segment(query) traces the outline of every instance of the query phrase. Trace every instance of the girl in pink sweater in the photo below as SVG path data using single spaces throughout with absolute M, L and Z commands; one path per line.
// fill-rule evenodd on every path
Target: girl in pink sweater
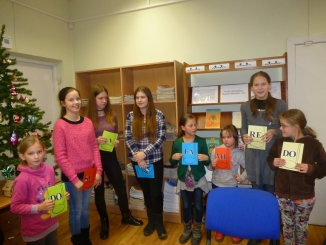
M 96 179 L 93 186 L 96 187 L 101 183 L 102 167 L 99 151 L 92 122 L 86 117 L 79 116 L 79 111 L 81 107 L 81 100 L 79 91 L 71 87 L 65 87 L 59 91 L 59 99 L 61 106 L 61 118 L 56 122 L 53 135 L 54 145 L 54 152 L 58 166 L 61 168 L 62 172 L 61 180 L 65 183 L 66 189 L 71 195 L 69 202 L 69 224 L 72 235 L 71 240 L 73 244 L 78 244 L 91 245 L 89 237 L 89 204 L 92 187 L 83 191 L 83 184 L 82 180 L 84 175 L 84 171 L 93 167 L 97 167 Z
M 21 232 L 23 240 L 28 244 L 39 245 L 58 245 L 57 237 L 58 217 L 50 218 L 48 211 L 53 209 L 55 204 L 53 200 L 44 200 L 44 194 L 49 187 L 55 185 L 55 176 L 53 167 L 48 165 L 44 164 L 43 159 L 46 153 L 45 145 L 38 137 L 30 135 L 26 137 L 20 142 L 18 150 L 19 152 L 19 156 L 23 161 L 17 169 L 21 172 L 14 182 L 14 190 L 10 207 L 12 213 L 21 215 Z M 70 193 L 66 192 L 66 198 L 68 199 Z

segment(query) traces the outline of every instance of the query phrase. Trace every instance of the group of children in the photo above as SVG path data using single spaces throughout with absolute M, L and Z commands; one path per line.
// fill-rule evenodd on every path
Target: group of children
M 278 200 L 282 219 L 284 244 L 306 244 L 307 236 L 308 219 L 315 202 L 314 185 L 315 179 L 326 176 L 326 153 L 312 129 L 308 127 L 304 114 L 298 109 L 286 110 L 286 104 L 281 100 L 273 98 L 269 92 L 272 83 L 267 73 L 258 72 L 251 77 L 250 86 L 255 97 L 241 105 L 242 121 L 241 136 L 245 144 L 250 144 L 253 139 L 248 133 L 248 125 L 267 126 L 267 132 L 261 137 L 266 143 L 266 149 L 262 150 L 245 148 L 245 153 L 238 148 L 238 129 L 232 124 L 226 126 L 219 132 L 223 144 L 219 147 L 231 149 L 231 170 L 214 169 L 218 163 L 214 149 L 210 156 L 205 139 L 196 135 L 197 125 L 195 116 L 191 114 L 183 115 L 179 122 L 180 128 L 178 138 L 174 140 L 169 163 L 178 166 L 178 177 L 177 192 L 182 196 L 184 229 L 179 239 L 180 243 L 184 244 L 191 238 L 191 245 L 199 245 L 203 236 L 201 232 L 203 208 L 202 196 L 209 191 L 205 167 L 213 172 L 211 181 L 213 188 L 235 187 L 247 178 L 252 184 L 252 188 L 264 190 L 276 195 Z M 62 180 L 65 184 L 67 191 L 66 195 L 69 200 L 69 224 L 72 235 L 71 240 L 73 244 L 92 244 L 89 238 L 89 201 L 91 189 L 83 190 L 82 173 L 90 167 L 97 166 L 97 172 L 94 184 L 95 190 L 103 185 L 102 164 L 105 172 L 116 171 L 104 166 L 105 162 L 112 161 L 116 162 L 116 155 L 107 155 L 99 150 L 98 144 L 106 142 L 101 136 L 104 128 L 99 124 L 104 123 L 112 131 L 116 131 L 117 120 L 115 114 L 110 109 L 107 90 L 100 87 L 98 93 L 92 95 L 96 103 L 94 107 L 98 112 L 88 112 L 88 118 L 80 116 L 81 100 L 79 92 L 75 89 L 68 87 L 61 90 L 59 94 L 59 100 L 62 107 L 61 117 L 56 123 L 54 130 L 54 146 L 56 160 L 62 171 Z M 165 136 L 166 126 L 164 114 L 155 108 L 150 89 L 141 85 L 134 93 L 134 108 L 127 116 L 125 132 L 125 139 L 129 152 L 128 156 L 134 167 L 144 168 L 153 163 L 154 178 L 142 178 L 136 174 L 136 178 L 143 190 L 148 222 L 142 232 L 147 237 L 156 230 L 159 238 L 163 240 L 168 236 L 163 224 L 163 202 L 162 198 L 163 164 L 163 144 L 166 140 Z M 54 170 L 42 162 L 46 150 L 42 142 L 35 136 L 28 136 L 19 143 L 19 156 L 23 161 L 19 168 L 21 173 L 15 180 L 11 211 L 22 215 L 22 235 L 27 244 L 57 244 L 56 231 L 58 223 L 56 218 L 48 219 L 42 218 L 44 213 L 53 208 L 53 201 L 44 200 L 43 194 L 48 187 L 54 185 Z M 296 163 L 295 168 L 299 171 L 291 171 L 279 168 L 286 163 L 281 157 L 282 142 L 296 142 L 305 144 L 301 163 Z M 198 146 L 198 165 L 182 164 L 182 143 L 196 142 Z M 122 223 L 134 225 L 142 225 L 141 221 L 134 218 L 129 210 L 125 190 L 120 190 L 119 205 L 122 215 Z M 107 211 L 100 211 L 103 201 L 97 205 L 101 218 L 108 227 Z M 215 240 L 223 241 L 224 235 L 216 231 Z M 106 239 L 108 235 L 108 228 L 100 233 L 101 239 Z M 232 237 L 233 243 L 240 243 L 242 238 Z M 249 240 L 248 245 L 259 244 L 259 240 Z M 114 188 L 121 187 L 121 175 Z M 239 175 L 240 165 L 246 170 Z M 193 215 L 192 203 L 195 211 Z

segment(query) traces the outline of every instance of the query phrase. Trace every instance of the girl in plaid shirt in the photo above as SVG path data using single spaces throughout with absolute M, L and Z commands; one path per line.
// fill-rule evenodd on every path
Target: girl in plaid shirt
M 166 124 L 164 114 L 155 108 L 152 95 L 150 89 L 144 86 L 140 86 L 135 90 L 134 97 L 135 102 L 134 103 L 133 110 L 127 115 L 125 132 L 126 144 L 130 151 L 129 150 L 128 156 L 132 162 L 135 173 L 136 173 L 135 165 L 137 165 L 141 168 L 146 168 L 148 164 L 153 164 L 154 168 L 154 178 L 140 178 L 135 175 L 138 182 L 142 189 L 146 207 L 148 219 L 148 223 L 144 229 L 143 232 L 145 236 L 149 236 L 156 229 L 159 238 L 163 240 L 167 238 L 167 234 L 163 224 L 163 202 L 162 193 L 163 171 L 163 152 L 162 148 L 163 144 L 166 139 Z

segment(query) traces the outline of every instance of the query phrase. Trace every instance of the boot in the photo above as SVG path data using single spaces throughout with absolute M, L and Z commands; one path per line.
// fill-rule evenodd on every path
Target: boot
M 167 233 L 163 225 L 163 217 L 162 213 L 160 214 L 153 214 L 154 216 L 154 220 L 155 228 L 158 234 L 159 239 L 163 240 L 167 238 Z
M 82 245 L 83 243 L 82 235 L 80 234 L 76 234 L 78 235 L 74 235 L 71 237 L 71 241 L 73 245 Z
M 122 214 L 122 218 L 121 223 L 124 224 L 128 224 L 136 226 L 140 226 L 143 225 L 143 221 L 139 220 L 138 220 L 132 216 L 130 211 L 129 211 L 126 213 Z
M 179 239 L 179 243 L 184 244 L 191 238 L 192 233 L 191 228 L 192 224 L 190 220 L 187 224 L 185 222 L 184 225 L 184 230 Z
M 201 222 L 199 223 L 194 222 L 194 228 L 192 236 L 191 244 L 194 245 L 199 245 L 201 241 L 202 236 L 201 227 L 202 223 Z
M 108 238 L 109 234 L 109 220 L 107 215 L 103 217 L 101 217 L 101 222 L 100 239 L 102 240 L 106 240 Z
M 87 228 L 85 228 L 81 229 L 81 233 L 83 241 L 83 245 L 92 245 L 92 244 L 89 238 L 89 234 L 90 226 Z
M 148 223 L 144 229 L 143 231 L 144 235 L 144 236 L 148 236 L 152 234 L 153 233 L 155 229 L 154 218 L 153 213 L 151 209 L 147 209 L 146 212 L 147 210 Z

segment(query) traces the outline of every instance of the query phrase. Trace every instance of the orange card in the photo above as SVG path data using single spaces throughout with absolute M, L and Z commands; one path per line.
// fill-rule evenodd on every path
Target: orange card
M 84 171 L 84 175 L 83 180 L 82 182 L 84 183 L 83 188 L 83 190 L 86 190 L 92 187 L 96 177 L 97 167 L 93 167 L 93 168 L 88 169 Z
M 217 163 L 215 167 L 215 169 L 220 170 L 231 170 L 231 148 L 215 148 L 214 156 L 218 159 Z

